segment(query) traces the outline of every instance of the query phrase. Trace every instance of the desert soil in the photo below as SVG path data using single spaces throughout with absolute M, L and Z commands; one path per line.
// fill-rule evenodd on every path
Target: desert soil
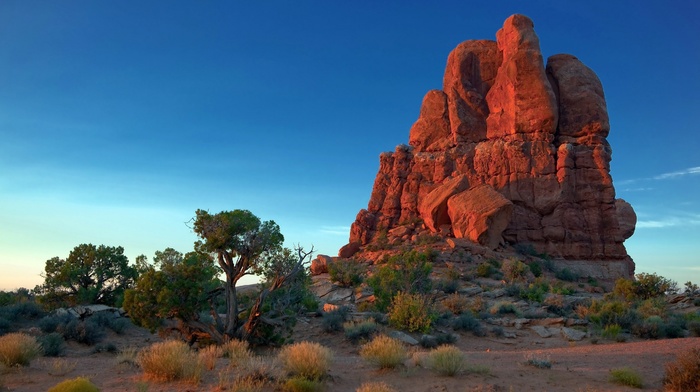
M 644 390 L 661 390 L 665 363 L 675 360 L 676 354 L 692 347 L 700 347 L 700 338 L 636 341 L 621 343 L 602 341 L 595 344 L 588 338 L 578 342 L 568 342 L 561 337 L 541 338 L 529 329 L 513 330 L 518 336 L 514 339 L 487 337 L 476 337 L 470 334 L 462 334 L 456 344 L 466 354 L 470 364 L 487 368 L 489 372 L 470 372 L 454 377 L 443 377 L 414 364 L 414 360 L 408 360 L 403 368 L 381 371 L 374 368 L 359 357 L 359 346 L 348 342 L 341 333 L 332 334 L 321 331 L 320 318 L 302 319 L 298 324 L 293 338 L 297 341 L 307 340 L 319 342 L 333 350 L 334 358 L 329 378 L 325 381 L 327 391 L 353 391 L 364 382 L 382 381 L 401 391 L 622 391 L 635 389 L 614 384 L 609 379 L 610 369 L 628 367 L 638 372 L 644 379 Z M 200 384 L 182 383 L 160 383 L 144 379 L 142 372 L 135 366 L 117 362 L 116 354 L 104 352 L 93 353 L 93 348 L 71 342 L 62 361 L 75 364 L 75 368 L 66 374 L 56 375 L 53 358 L 38 358 L 29 367 L 6 370 L 2 379 L 6 391 L 45 391 L 62 380 L 83 376 L 90 378 L 102 391 L 219 391 L 221 375 L 231 371 L 225 358 L 219 359 L 215 369 L 205 371 Z M 162 339 L 139 327 L 131 327 L 122 335 L 109 334 L 101 344 L 113 343 L 119 349 L 145 347 Z M 526 359 L 531 357 L 549 360 L 552 365 L 550 369 L 541 369 L 526 365 Z M 258 354 L 273 358 L 276 350 L 260 350 Z M 415 347 L 416 359 L 428 350 Z M 266 385 L 265 391 L 280 390 L 273 385 Z

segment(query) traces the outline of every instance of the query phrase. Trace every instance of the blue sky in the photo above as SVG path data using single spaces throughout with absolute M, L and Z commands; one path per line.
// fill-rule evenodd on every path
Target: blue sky
M 700 282 L 700 138 L 697 116 L 700 111 L 700 29 L 696 23 L 700 2 L 587 1 L 578 4 L 544 1 L 339 2 L 119 1 L 66 1 L 2 0 L 0 10 L 0 288 L 35 287 L 47 258 L 64 257 L 79 243 L 123 246 L 130 259 L 170 247 L 189 252 L 196 238 L 185 224 L 199 207 L 213 212 L 242 208 L 279 223 L 289 245 L 299 244 L 333 256 L 348 239 L 350 226 L 360 208 L 366 208 L 381 153 L 407 141 L 425 92 L 440 87 L 448 53 L 466 39 L 493 39 L 507 16 L 519 12 L 533 18 L 544 56 L 571 52 L 596 72 L 603 83 L 611 119 L 612 173 L 618 196 L 631 202 L 639 217 L 636 234 L 625 243 L 640 272 L 656 272 L 680 282 Z

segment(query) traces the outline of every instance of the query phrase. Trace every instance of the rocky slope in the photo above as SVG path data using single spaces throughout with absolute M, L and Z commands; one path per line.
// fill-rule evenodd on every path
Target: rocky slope
M 480 40 L 462 42 L 449 54 L 442 89 L 429 91 L 424 97 L 419 117 L 410 130 L 409 145 L 399 145 L 394 152 L 380 154 L 380 166 L 367 208 L 360 211 L 351 228 L 350 243 L 342 248 L 339 257 L 349 257 L 390 233 L 399 233 L 403 241 L 414 241 L 421 232 L 437 233 L 444 237 L 464 238 L 492 250 L 524 243 L 541 253 L 575 264 L 604 267 L 601 273 L 630 277 L 635 266 L 622 243 L 634 233 L 636 217 L 629 203 L 616 198 L 610 171 L 611 149 L 607 139 L 610 127 L 602 85 L 594 72 L 572 55 L 562 54 L 551 56 L 544 63 L 532 20 L 522 15 L 512 15 L 496 34 L 496 41 Z

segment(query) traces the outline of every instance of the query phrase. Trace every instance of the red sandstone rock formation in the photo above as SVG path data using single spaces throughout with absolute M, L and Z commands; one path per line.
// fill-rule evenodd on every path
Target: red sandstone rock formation
M 602 86 L 596 74 L 572 55 L 554 55 L 544 63 L 532 20 L 522 15 L 512 15 L 496 34 L 497 41 L 467 41 L 457 46 L 448 57 L 442 90 L 430 90 L 424 98 L 418 119 L 410 130 L 409 146 L 399 145 L 394 152 L 381 153 L 378 172 L 367 209 L 361 210 L 351 228 L 350 241 L 352 248 L 344 247 L 344 257 L 371 242 L 379 232 L 385 232 L 421 218 L 430 231 L 470 239 L 494 249 L 501 243 L 513 244 L 526 243 L 555 257 L 572 260 L 621 261 L 621 275 L 630 275 L 635 268 L 622 243 L 634 232 L 636 217 L 631 206 L 622 200 L 616 200 L 610 172 L 611 149 L 606 139 L 610 128 Z

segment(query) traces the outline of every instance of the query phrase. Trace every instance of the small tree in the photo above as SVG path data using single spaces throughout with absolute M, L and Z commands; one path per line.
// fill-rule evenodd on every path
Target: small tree
M 130 265 L 122 247 L 95 246 L 91 244 L 81 244 L 72 250 L 66 260 L 55 257 L 46 261 L 44 277 L 46 282 L 38 288 L 43 295 L 43 302 L 53 305 L 102 304 L 113 306 L 121 306 L 124 291 L 132 286 L 137 276 L 137 270 Z

